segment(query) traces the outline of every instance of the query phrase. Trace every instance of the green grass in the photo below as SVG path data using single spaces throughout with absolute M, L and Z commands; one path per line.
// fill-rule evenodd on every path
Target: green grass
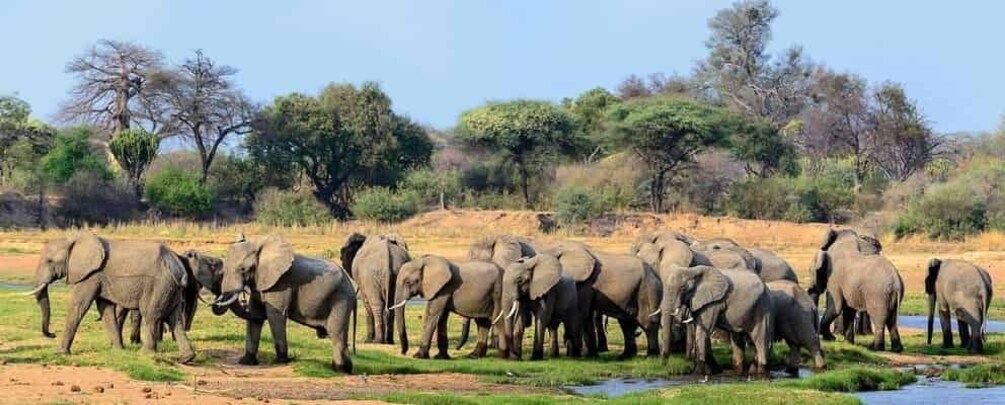
M 785 382 L 781 384 L 827 392 L 852 392 L 886 390 L 895 390 L 901 387 L 915 382 L 915 375 L 895 370 L 856 367 L 817 374 L 805 379 Z
M 900 311 L 900 315 L 907 315 L 928 316 L 928 310 L 927 295 L 922 292 L 908 292 L 901 304 Z M 1005 299 L 998 297 L 994 297 L 988 312 L 988 318 L 996 320 L 1005 319 Z M 935 326 L 938 330 L 938 320 L 936 315 L 936 321 Z
M 1005 384 L 1005 364 L 998 363 L 992 364 L 981 364 L 959 369 L 947 369 L 942 376 L 946 380 L 962 382 L 969 388 L 978 388 Z

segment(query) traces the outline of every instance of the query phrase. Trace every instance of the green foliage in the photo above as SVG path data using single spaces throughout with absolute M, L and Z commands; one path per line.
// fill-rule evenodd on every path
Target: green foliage
M 726 203 L 727 211 L 741 218 L 775 220 L 783 220 L 795 222 L 842 222 L 847 221 L 855 202 L 853 170 L 842 162 L 830 162 L 815 174 L 803 173 L 800 177 L 775 176 L 764 178 L 750 178 L 734 184 L 731 188 Z
M 155 158 L 159 147 L 159 138 L 154 134 L 138 129 L 130 129 L 117 133 L 109 143 L 109 149 L 122 169 L 126 171 L 128 177 L 135 187 L 137 195 L 141 195 L 142 189 L 142 178 L 143 174 Z
M 268 175 L 265 169 L 251 158 L 235 156 L 224 156 L 216 159 L 210 171 L 209 184 L 217 200 L 230 199 L 237 200 L 254 201 L 256 196 L 268 184 Z
M 374 187 L 358 193 L 352 206 L 352 212 L 359 219 L 383 222 L 397 222 L 415 215 L 419 210 L 419 198 L 415 193 L 405 191 L 396 193 L 385 187 Z
M 571 113 L 575 120 L 576 127 L 588 141 L 589 147 L 587 153 L 595 154 L 605 149 L 607 154 L 612 152 L 616 146 L 606 137 L 604 128 L 606 111 L 612 106 L 621 102 L 619 98 L 607 90 L 601 87 L 597 87 L 581 94 L 574 99 L 568 99 L 563 102 L 563 107 Z
M 999 385 L 1005 385 L 1005 364 L 997 363 L 990 363 L 986 364 L 980 364 L 960 369 L 949 368 L 943 373 L 942 377 L 947 380 L 965 383 L 968 388 L 976 388 Z
M 61 187 L 62 198 L 53 212 L 64 226 L 105 225 L 114 222 L 124 222 L 134 219 L 138 210 L 138 201 L 129 184 L 118 179 L 110 180 L 92 171 L 82 171 L 77 173 Z
M 902 386 L 911 384 L 916 381 L 913 374 L 896 370 L 854 367 L 850 368 L 817 374 L 792 384 L 797 386 L 827 392 L 854 392 L 884 390 L 896 390 Z
M 210 212 L 213 208 L 213 195 L 205 185 L 201 183 L 199 174 L 185 171 L 178 168 L 170 167 L 152 176 L 148 181 L 145 191 L 145 195 L 148 202 L 162 211 L 175 216 L 197 217 Z
M 42 159 L 42 168 L 48 179 L 58 184 L 64 184 L 78 172 L 83 171 L 91 171 L 99 174 L 106 179 L 111 177 L 111 173 L 103 162 L 96 156 L 89 142 L 95 133 L 94 129 L 87 127 L 74 127 L 62 131 L 55 137 L 55 145 Z
M 267 225 L 276 226 L 307 226 L 328 223 L 333 219 L 327 208 L 308 192 L 282 191 L 271 188 L 260 193 L 255 202 L 254 209 L 256 222 Z
M 461 180 L 459 172 L 455 170 L 441 171 L 436 171 L 429 169 L 421 169 L 410 172 L 399 185 L 398 190 L 405 192 L 412 193 L 420 199 L 421 203 L 426 206 L 439 206 L 442 197 L 444 205 L 456 204 L 461 199 Z
M 556 217 L 560 224 L 567 225 L 581 224 L 590 220 L 596 216 L 602 213 L 602 208 L 596 198 L 587 188 L 575 186 L 571 186 L 559 190 L 555 197 L 553 204 Z
M 775 128 L 768 122 L 757 120 L 749 120 L 738 117 L 733 117 L 734 123 L 730 142 L 732 155 L 737 159 L 747 163 L 747 171 L 763 177 L 775 174 L 781 174 L 793 176 L 799 174 L 799 169 L 797 161 L 797 153 L 793 144 L 785 139 L 780 131 Z
M 980 195 L 975 193 L 973 189 L 964 184 L 958 182 L 932 186 L 920 200 L 912 201 L 905 213 L 899 216 L 895 224 L 894 232 L 899 237 L 911 234 L 925 232 L 928 237 L 934 239 L 961 239 L 965 236 L 983 231 L 987 225 L 987 211 Z

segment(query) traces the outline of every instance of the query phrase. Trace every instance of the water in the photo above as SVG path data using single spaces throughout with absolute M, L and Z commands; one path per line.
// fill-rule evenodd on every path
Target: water
M 22 284 L 0 283 L 0 291 L 7 290 L 20 291 L 24 291 L 26 292 L 32 289 L 32 285 Z
M 855 394 L 864 404 L 869 405 L 935 404 L 965 404 L 969 405 L 988 404 L 1005 404 L 1005 387 L 997 387 L 977 389 L 968 389 L 961 383 L 942 380 L 938 378 L 929 379 L 924 377 L 920 377 L 916 384 L 905 386 L 901 390 L 891 391 L 863 392 Z
M 898 322 L 899 326 L 925 330 L 927 329 L 927 316 L 908 316 L 902 315 L 898 317 Z M 1000 321 L 991 320 L 987 321 L 986 332 L 989 333 L 1005 333 L 1005 321 Z M 936 317 L 934 323 L 934 332 L 941 332 L 941 325 L 937 316 Z M 952 324 L 952 328 L 954 332 L 958 332 L 957 328 L 958 324 L 954 317 Z
M 570 386 L 565 388 L 576 395 L 594 395 L 603 394 L 609 397 L 615 397 L 641 391 L 678 385 L 688 384 L 688 381 L 680 380 L 654 379 L 631 379 L 619 378 L 604 381 L 596 385 L 582 386 Z

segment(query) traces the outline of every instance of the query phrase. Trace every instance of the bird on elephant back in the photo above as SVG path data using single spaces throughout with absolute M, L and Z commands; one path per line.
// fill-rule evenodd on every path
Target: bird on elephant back
M 856 333 L 854 323 L 856 315 L 861 312 L 867 313 L 874 328 L 874 341 L 868 348 L 882 352 L 886 348 L 885 333 L 890 332 L 891 351 L 898 352 L 903 350 L 898 328 L 898 314 L 904 293 L 904 284 L 895 266 L 885 257 L 880 254 L 881 246 L 875 238 L 861 235 L 852 230 L 837 230 L 829 229 L 810 269 L 811 279 L 808 291 L 813 301 L 818 302 L 820 294 L 827 294 L 827 307 L 822 316 L 819 330 L 824 340 L 833 340 L 834 336 L 830 329 L 831 323 L 840 316 L 840 324 L 846 340 L 853 343 Z
M 96 303 L 113 348 L 123 348 L 121 328 L 116 315 L 118 308 L 138 311 L 142 316 L 143 351 L 156 352 L 160 327 L 166 323 L 174 334 L 181 352 L 180 362 L 185 363 L 192 360 L 195 354 L 187 337 L 184 321 L 185 313 L 184 291 L 191 281 L 178 257 L 164 245 L 156 242 L 112 240 L 101 238 L 89 231 L 81 231 L 73 235 L 47 242 L 43 249 L 36 272 L 34 289 L 26 294 L 35 296 L 42 312 L 42 334 L 47 337 L 56 337 L 49 330 L 51 312 L 47 286 L 60 279 L 65 279 L 71 289 L 64 333 L 58 352 L 69 355 L 79 324 L 91 305 Z
M 348 237 L 340 250 L 342 266 L 349 272 L 357 284 L 359 297 L 362 301 L 365 311 L 365 342 L 372 343 L 394 344 L 394 313 L 387 308 L 392 304 L 398 271 L 403 264 L 411 259 L 408 252 L 408 246 L 403 237 L 397 234 L 375 235 L 368 236 L 358 233 L 353 233 Z

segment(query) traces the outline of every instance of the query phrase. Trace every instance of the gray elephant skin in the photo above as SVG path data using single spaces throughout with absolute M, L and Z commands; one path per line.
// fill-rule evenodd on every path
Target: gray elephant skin
M 929 262 L 925 284 L 925 291 L 928 296 L 927 344 L 931 345 L 933 333 L 934 314 L 937 307 L 939 313 L 943 339 L 942 348 L 953 348 L 952 327 L 952 316 L 956 315 L 961 343 L 970 353 L 983 353 L 987 315 L 991 303 L 993 292 L 992 281 L 987 271 L 971 263 L 960 260 L 942 260 L 934 258 Z
M 567 354 L 571 357 L 580 357 L 582 346 L 582 315 L 579 310 L 577 286 L 575 280 L 562 276 L 562 267 L 557 257 L 542 252 L 533 257 L 520 259 L 506 268 L 503 276 L 502 309 L 509 309 L 503 321 L 512 356 L 517 359 L 522 358 L 523 322 L 518 322 L 517 317 L 519 306 L 527 305 L 534 318 L 535 332 L 531 360 L 543 359 L 544 354 L 544 337 L 546 328 L 552 337 L 548 355 L 556 358 L 559 352 L 558 341 L 558 327 L 564 325 Z
M 695 373 L 708 376 L 712 371 L 709 366 L 713 364 L 710 337 L 714 329 L 719 328 L 730 333 L 733 355 L 733 365 L 737 373 L 745 373 L 744 354 L 747 338 L 754 343 L 753 373 L 763 375 L 768 372 L 768 362 L 773 340 L 773 315 L 771 298 L 765 284 L 752 272 L 745 270 L 728 270 L 705 266 L 696 266 L 675 272 L 665 284 L 665 294 L 669 296 L 660 311 L 669 312 L 686 324 L 695 321 Z
M 874 340 L 869 349 L 879 351 L 885 350 L 885 331 L 890 331 L 891 351 L 900 352 L 903 348 L 897 326 L 898 311 L 904 294 L 903 282 L 896 268 L 887 258 L 875 253 L 869 246 L 877 246 L 850 230 L 837 231 L 829 230 L 811 268 L 810 296 L 815 302 L 817 296 L 823 293 L 828 294 L 828 305 L 822 317 L 819 329 L 824 339 L 834 339 L 828 325 L 841 314 L 844 334 L 847 341 L 854 343 L 855 331 L 853 325 L 856 314 L 861 311 L 868 313 L 874 326 Z
M 797 284 L 788 280 L 777 280 L 765 283 L 771 298 L 774 321 L 774 337 L 775 341 L 783 340 L 789 346 L 789 356 L 785 371 L 792 375 L 797 375 L 801 362 L 800 350 L 806 350 L 813 359 L 813 368 L 822 370 L 826 365 L 818 334 L 818 311 L 807 293 Z
M 448 316 L 452 312 L 475 321 L 478 327 L 478 342 L 469 357 L 474 358 L 484 357 L 487 352 L 489 330 L 493 320 L 498 320 L 502 290 L 502 268 L 491 262 L 479 261 L 453 262 L 442 257 L 433 255 L 425 255 L 405 263 L 399 271 L 394 301 L 397 303 L 390 308 L 395 311 L 395 319 L 402 355 L 408 352 L 409 344 L 405 323 L 405 308 L 407 300 L 415 296 L 421 296 L 427 300 L 422 320 L 423 328 L 418 349 L 414 358 L 428 358 L 433 332 L 437 333 L 437 359 L 449 359 L 447 330 Z M 509 353 L 505 336 L 499 336 L 498 351 L 500 357 L 505 357 Z M 497 335 L 503 335 L 502 328 L 495 328 Z
M 275 348 L 277 364 L 289 361 L 286 327 L 288 320 L 310 327 L 331 340 L 333 354 L 331 363 L 333 368 L 348 373 L 352 373 L 352 363 L 348 353 L 348 331 L 349 319 L 356 306 L 356 294 L 348 274 L 336 264 L 326 260 L 295 254 L 292 246 L 281 237 L 268 236 L 246 240 L 242 237 L 230 247 L 224 261 L 224 269 L 220 295 L 213 304 L 220 308 L 230 308 L 244 292 L 248 294 L 248 306 L 264 313 L 269 325 Z M 246 348 L 240 364 L 258 364 L 257 355 L 263 320 L 255 318 L 246 320 Z
M 798 283 L 798 278 L 791 266 L 783 259 L 772 252 L 762 249 L 743 247 L 731 239 L 725 238 L 716 238 L 702 241 L 696 241 L 691 245 L 694 251 L 703 253 L 712 263 L 713 267 L 726 268 L 744 267 L 756 273 L 763 281 L 768 282 L 778 280 L 786 280 Z
M 177 339 L 181 355 L 180 360 L 184 363 L 195 357 L 185 330 L 183 293 L 189 281 L 183 266 L 173 252 L 162 244 L 153 242 L 106 240 L 86 230 L 69 237 L 50 241 L 44 247 L 36 272 L 35 289 L 27 294 L 35 296 L 42 312 L 42 332 L 44 336 L 55 337 L 49 331 L 50 309 L 47 285 L 62 278 L 72 287 L 63 339 L 58 349 L 60 353 L 69 354 L 79 324 L 92 303 L 96 303 L 113 347 L 123 348 L 121 329 L 116 316 L 117 308 L 139 311 L 143 316 L 143 351 L 156 351 L 161 323 L 168 323 Z
M 401 266 L 411 259 L 408 253 L 408 247 L 403 237 L 396 234 L 366 236 L 358 233 L 353 233 L 347 239 L 340 251 L 343 268 L 349 271 L 358 286 L 358 294 L 366 311 L 365 323 L 366 331 L 365 342 L 393 344 L 393 332 L 394 324 L 393 313 L 387 309 L 392 303 L 397 274 Z

